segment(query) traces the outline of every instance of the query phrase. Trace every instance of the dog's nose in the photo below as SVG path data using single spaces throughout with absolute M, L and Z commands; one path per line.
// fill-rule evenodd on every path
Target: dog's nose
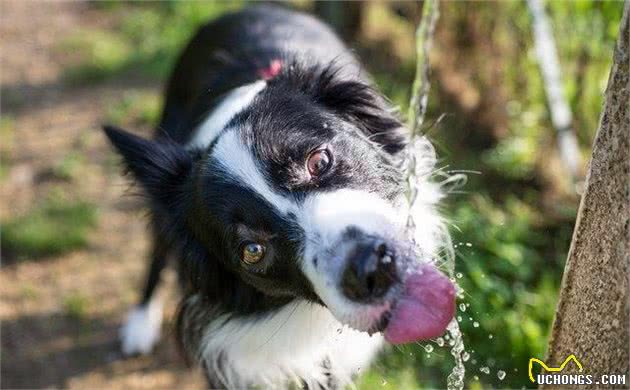
M 356 246 L 350 253 L 347 259 L 347 265 L 342 278 L 342 290 L 349 299 L 359 302 L 368 302 L 383 296 L 397 279 L 396 274 L 396 267 L 394 254 L 384 242 L 360 242 Z

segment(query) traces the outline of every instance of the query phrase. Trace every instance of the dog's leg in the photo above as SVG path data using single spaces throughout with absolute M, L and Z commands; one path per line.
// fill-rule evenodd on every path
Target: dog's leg
M 125 355 L 144 354 L 149 353 L 159 339 L 162 317 L 162 303 L 158 298 L 154 297 L 154 292 L 160 281 L 160 275 L 167 262 L 168 248 L 164 240 L 158 233 L 154 234 L 153 247 L 151 255 L 151 262 L 143 295 L 140 304 L 134 307 L 129 313 L 125 324 L 121 329 L 121 345 L 122 351 Z M 154 227 L 154 231 L 158 230 Z

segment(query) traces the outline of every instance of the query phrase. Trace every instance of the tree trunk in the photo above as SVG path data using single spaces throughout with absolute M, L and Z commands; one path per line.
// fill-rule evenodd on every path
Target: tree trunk
M 630 203 L 630 129 L 628 108 L 630 103 L 629 69 L 630 65 L 629 48 L 630 33 L 629 18 L 630 3 L 626 2 L 606 93 L 604 108 L 596 136 L 584 194 L 579 208 L 576 225 L 567 261 L 554 323 L 550 340 L 546 364 L 550 367 L 558 367 L 569 355 L 574 354 L 583 366 L 582 374 L 598 375 L 607 374 L 626 374 L 626 384 L 618 387 L 626 388 L 630 386 L 628 375 L 630 369 L 629 356 L 629 297 Z M 577 372 L 577 366 L 569 363 L 562 373 Z M 591 387 L 612 387 L 594 383 Z

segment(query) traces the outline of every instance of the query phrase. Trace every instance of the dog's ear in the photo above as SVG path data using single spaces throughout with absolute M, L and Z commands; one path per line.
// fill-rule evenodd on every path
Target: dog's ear
M 113 145 L 123 158 L 125 166 L 150 197 L 162 207 L 172 207 L 182 193 L 184 185 L 192 170 L 193 158 L 190 152 L 175 142 L 167 140 L 147 140 L 112 126 L 105 126 L 103 130 Z
M 371 85 L 355 79 L 347 80 L 339 77 L 340 68 L 336 68 L 333 64 L 321 72 L 315 85 L 314 93 L 316 100 L 334 110 L 340 115 L 352 122 L 367 135 L 369 139 L 382 145 L 384 150 L 391 154 L 395 155 L 405 148 L 407 141 L 407 132 L 400 120 L 393 113 L 386 101 Z

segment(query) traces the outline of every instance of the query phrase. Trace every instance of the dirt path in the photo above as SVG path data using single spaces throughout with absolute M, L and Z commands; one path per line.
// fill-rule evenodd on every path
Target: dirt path
M 61 189 L 68 197 L 90 201 L 99 206 L 98 227 L 92 232 L 88 248 L 61 256 L 3 264 L 0 270 L 0 312 L 2 343 L 1 388 L 73 387 L 79 388 L 203 388 L 203 382 L 199 373 L 185 368 L 169 334 L 172 321 L 167 320 L 164 329 L 165 337 L 152 356 L 123 359 L 118 351 L 117 338 L 118 327 L 130 305 L 134 302 L 144 269 L 146 246 L 145 221 L 137 199 L 124 196 L 127 186 L 112 163 L 112 154 L 98 128 L 108 103 L 122 95 L 127 87 L 110 83 L 71 87 L 60 81 L 65 59 L 55 50 L 55 44 L 81 27 L 104 26 L 109 22 L 97 11 L 77 2 L 51 3 L 18 1 L 0 1 L 0 17 L 2 97 L 2 114 L 10 116 L 15 125 L 11 136 L 3 139 L 7 171 L 0 185 L 0 216 L 3 220 L 23 213 L 39 202 L 51 191 Z M 59 182 L 47 178 L 46 172 L 70 153 L 80 153 L 84 158 L 79 169 L 79 180 Z M 68 301 L 82 301 L 86 312 L 77 317 L 68 312 Z M 172 315 L 173 305 L 172 288 L 167 293 Z M 160 85 L 144 87 L 156 91 Z

